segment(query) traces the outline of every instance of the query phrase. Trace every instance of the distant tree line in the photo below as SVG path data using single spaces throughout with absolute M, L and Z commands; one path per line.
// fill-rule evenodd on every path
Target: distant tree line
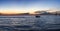
M 44 11 L 37 11 L 34 13 L 42 15 L 60 15 L 60 11 L 57 11 L 52 13 Z

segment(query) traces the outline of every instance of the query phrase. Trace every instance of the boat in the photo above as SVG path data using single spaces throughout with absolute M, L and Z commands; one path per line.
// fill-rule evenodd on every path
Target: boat
M 34 16 L 37 18 L 40 18 L 40 16 L 38 15 Z

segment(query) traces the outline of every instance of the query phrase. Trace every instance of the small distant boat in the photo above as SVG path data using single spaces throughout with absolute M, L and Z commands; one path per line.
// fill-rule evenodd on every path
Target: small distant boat
M 38 15 L 34 16 L 37 18 L 40 18 L 40 16 Z

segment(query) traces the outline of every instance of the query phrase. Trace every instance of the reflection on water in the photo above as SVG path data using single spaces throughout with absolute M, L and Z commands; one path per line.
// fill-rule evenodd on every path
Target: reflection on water
M 41 29 L 45 30 L 56 29 L 60 29 L 60 16 L 58 15 L 40 15 L 40 18 L 36 18 L 35 16 L 0 16 L 0 30 L 2 30 L 6 31 L 4 30 L 8 31 L 9 29 L 9 31 L 16 30 L 14 31 L 19 30 L 43 30 Z

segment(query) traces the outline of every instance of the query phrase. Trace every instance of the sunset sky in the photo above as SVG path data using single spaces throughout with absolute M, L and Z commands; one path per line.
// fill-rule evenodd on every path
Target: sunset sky
M 60 0 L 0 0 L 0 12 L 3 13 L 9 13 L 7 14 L 14 13 L 21 13 L 30 12 L 31 13 L 38 10 L 47 10 L 53 8 L 60 8 Z

